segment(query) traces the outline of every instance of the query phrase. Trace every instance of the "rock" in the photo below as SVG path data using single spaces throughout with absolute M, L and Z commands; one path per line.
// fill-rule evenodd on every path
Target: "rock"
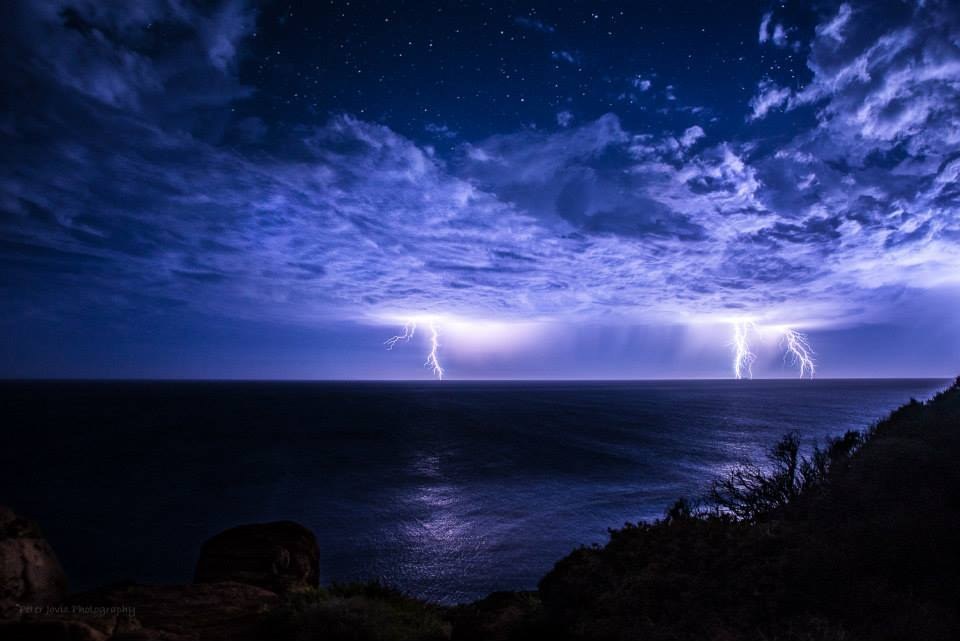
M 116 635 L 139 630 L 141 624 L 134 618 L 110 616 L 72 612 L 69 607 L 57 606 L 38 613 L 26 614 L 18 621 L 0 625 L 0 639 L 28 639 L 88 641 L 114 640 Z
M 280 604 L 280 598 L 273 592 L 251 585 L 232 582 L 164 586 L 124 585 L 104 588 L 72 596 L 68 602 L 73 610 L 122 608 L 136 618 L 137 625 L 121 629 L 119 624 L 110 640 L 115 641 L 210 641 L 256 639 L 260 620 L 266 612 Z
M 262 587 L 278 593 L 318 586 L 319 581 L 317 540 L 313 533 L 302 525 L 289 521 L 243 525 L 226 530 L 203 543 L 194 578 L 195 583 L 206 583 L 224 581 L 234 581 Z
M 19 618 L 21 606 L 44 606 L 60 603 L 66 594 L 66 579 L 57 557 L 35 523 L 18 516 L 8 508 L 0 506 L 0 619 Z

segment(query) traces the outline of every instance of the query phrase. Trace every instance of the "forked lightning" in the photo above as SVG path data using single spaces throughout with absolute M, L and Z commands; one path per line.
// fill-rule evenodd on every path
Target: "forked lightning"
M 806 335 L 789 327 L 777 328 L 780 333 L 780 343 L 784 351 L 784 360 L 789 358 L 792 365 L 799 367 L 799 374 L 801 378 L 807 376 L 812 379 L 815 373 L 815 367 L 814 352 L 810 346 Z M 733 359 L 733 370 L 735 379 L 753 378 L 752 368 L 757 356 L 750 350 L 750 335 L 758 333 L 761 329 L 753 321 L 738 321 L 733 324 L 733 335 L 732 346 L 734 354 Z
M 439 333 L 434 322 L 429 320 L 428 327 L 430 331 L 429 342 L 430 348 L 424 366 L 429 367 L 431 371 L 438 379 L 442 380 L 444 372 L 438 358 L 438 353 L 440 345 L 439 340 Z M 384 342 L 388 350 L 392 350 L 398 343 L 410 341 L 416 333 L 417 325 L 416 321 L 407 321 L 404 325 L 401 333 L 390 338 Z
M 784 358 L 790 357 L 792 364 L 799 366 L 799 374 L 802 379 L 806 373 L 812 379 L 815 373 L 815 362 L 813 357 L 814 353 L 809 344 L 806 335 L 786 327 L 783 336 L 783 341 L 786 351 Z

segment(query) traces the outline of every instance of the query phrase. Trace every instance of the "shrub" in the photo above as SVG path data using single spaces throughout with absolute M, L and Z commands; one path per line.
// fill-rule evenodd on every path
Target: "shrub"
M 815 446 L 809 458 L 800 454 L 801 445 L 799 434 L 792 432 L 787 434 L 771 448 L 767 455 L 768 465 L 764 466 L 748 463 L 737 466 L 727 476 L 714 480 L 707 495 L 707 502 L 716 512 L 728 514 L 742 520 L 756 522 L 768 519 L 783 512 L 788 506 L 796 505 L 801 495 L 808 499 L 827 486 L 832 471 L 844 465 L 863 444 L 864 438 L 860 432 L 850 430 L 841 437 L 829 439 L 825 447 Z

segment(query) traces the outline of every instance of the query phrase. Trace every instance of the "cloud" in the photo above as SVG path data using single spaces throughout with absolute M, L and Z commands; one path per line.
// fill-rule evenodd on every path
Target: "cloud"
M 693 125 L 684 131 L 683 135 L 679 141 L 682 147 L 689 147 L 695 144 L 695 143 L 706 135 L 702 128 L 696 125 Z
M 882 20 L 845 4 L 815 32 L 809 63 L 814 79 L 800 90 L 786 95 L 771 85 L 751 104 L 758 119 L 774 104 L 793 110 L 815 107 L 816 124 L 779 149 L 772 158 L 757 163 L 759 179 L 767 185 L 760 197 L 766 207 L 830 225 L 831 236 L 822 246 L 826 263 L 835 277 L 865 290 L 878 287 L 931 288 L 956 286 L 960 277 L 960 251 L 956 242 L 960 221 L 953 196 L 944 198 L 940 188 L 950 183 L 960 141 L 955 124 L 960 121 L 960 41 L 960 19 L 947 3 L 929 2 L 910 8 L 909 13 Z
M 645 78 L 639 75 L 627 78 L 627 85 L 630 87 L 617 95 L 617 100 L 631 104 L 635 104 L 644 99 L 642 95 L 650 90 L 653 84 L 651 79 Z
M 562 61 L 571 64 L 579 64 L 580 60 L 580 56 L 573 52 L 565 50 L 555 50 L 551 52 L 551 58 L 556 61 Z
M 766 43 L 770 38 L 770 34 L 769 29 L 772 18 L 772 12 L 767 12 L 762 17 L 759 29 L 758 40 L 760 44 Z
M 783 25 L 778 23 L 775 27 L 771 39 L 774 44 L 779 47 L 783 47 L 787 45 L 787 32 Z
M 553 33 L 557 30 L 555 27 L 533 17 L 519 16 L 514 19 L 514 23 L 523 28 L 544 33 Z
M 817 27 L 816 32 L 819 37 L 833 40 L 837 43 L 842 43 L 844 40 L 844 30 L 853 13 L 850 4 L 844 3 L 839 8 L 838 12 L 835 17 Z
M 255 13 L 242 2 L 225 2 L 206 11 L 188 4 L 157 2 L 140 3 L 133 9 L 126 4 L 56 1 L 41 3 L 17 2 L 11 9 L 11 18 L 3 28 L 5 38 L 16 44 L 25 55 L 21 62 L 27 71 L 79 92 L 109 106 L 137 110 L 161 111 L 165 116 L 174 116 L 192 108 L 228 102 L 249 93 L 230 72 L 239 42 L 252 28 Z
M 428 123 L 424 127 L 425 131 L 439 138 L 446 139 L 452 139 L 457 137 L 457 132 L 451 129 L 446 124 Z
M 759 83 L 757 95 L 751 99 L 750 104 L 752 111 L 747 120 L 755 120 L 764 118 L 771 109 L 778 108 L 786 104 L 792 93 L 789 89 L 778 86 L 769 80 L 764 80 Z
M 527 129 L 456 143 L 445 157 L 380 124 L 342 113 L 319 125 L 289 127 L 231 114 L 231 103 L 248 92 L 236 78 L 236 60 L 254 16 L 239 3 L 203 10 L 159 3 L 127 7 L 74 4 L 76 15 L 34 3 L 22 3 L 3 34 L 24 62 L 3 81 L 12 106 L 0 132 L 5 148 L 0 193 L 0 256 L 4 269 L 2 287 L 11 315 L 68 315 L 86 309 L 196 310 L 204 314 L 309 323 L 322 319 L 379 322 L 409 313 L 520 321 L 560 319 L 679 323 L 743 315 L 809 326 L 862 322 L 880 316 L 906 292 L 960 286 L 960 224 L 956 207 L 960 169 L 957 20 L 944 4 L 930 3 L 883 23 L 849 7 L 841 26 L 819 28 L 810 49 L 811 83 L 795 91 L 762 82 L 750 108 L 755 121 L 777 108 L 809 110 L 809 125 L 772 140 L 725 140 L 697 125 L 672 131 L 631 130 L 613 113 L 583 122 L 559 112 L 557 131 Z M 180 26 L 177 55 L 137 45 L 157 20 Z M 222 122 L 223 137 L 195 134 L 189 113 L 199 105 Z M 28 100 L 14 88 L 27 83 L 43 101 Z M 448 128 L 426 125 L 432 135 L 448 137 Z M 34 40 L 46 33 L 45 58 Z M 843 7 L 824 24 L 837 23 Z M 196 92 L 206 82 L 218 90 Z
M 201 26 L 209 60 L 214 67 L 225 72 L 235 62 L 238 42 L 252 30 L 255 22 L 253 13 L 240 2 L 226 2 L 208 19 L 204 21 Z
M 773 16 L 771 12 L 767 12 L 762 17 L 758 34 L 758 43 L 763 44 L 770 42 L 778 47 L 784 47 L 788 45 L 787 34 L 787 29 L 780 23 L 773 24 L 772 20 Z

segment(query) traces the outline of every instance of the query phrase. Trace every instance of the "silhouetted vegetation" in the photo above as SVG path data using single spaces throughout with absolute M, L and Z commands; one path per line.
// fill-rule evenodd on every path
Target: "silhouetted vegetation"
M 801 443 L 798 433 L 789 433 L 768 452 L 768 465 L 764 467 L 751 463 L 741 464 L 723 477 L 714 481 L 707 496 L 707 504 L 718 513 L 730 514 L 741 520 L 757 522 L 774 517 L 796 502 L 802 496 L 806 499 L 826 486 L 833 469 L 846 463 L 863 442 L 863 436 L 860 432 L 850 431 L 841 437 L 830 439 L 824 449 L 817 445 L 809 457 L 801 456 Z
M 377 582 L 333 586 L 327 589 L 311 589 L 289 595 L 283 607 L 271 611 L 264 620 L 260 632 L 262 638 L 277 641 L 310 641 L 322 639 L 326 641 L 430 641 L 450 638 L 450 624 L 442 619 L 442 608 L 411 597 Z
M 960 639 L 960 549 L 955 541 L 960 522 L 960 379 L 929 403 L 910 402 L 864 433 L 850 432 L 804 455 L 798 436 L 789 434 L 771 449 L 766 465 L 744 464 L 714 483 L 701 504 L 678 501 L 661 521 L 632 525 L 613 531 L 605 547 L 581 548 L 559 562 L 539 584 L 544 634 L 566 639 Z

